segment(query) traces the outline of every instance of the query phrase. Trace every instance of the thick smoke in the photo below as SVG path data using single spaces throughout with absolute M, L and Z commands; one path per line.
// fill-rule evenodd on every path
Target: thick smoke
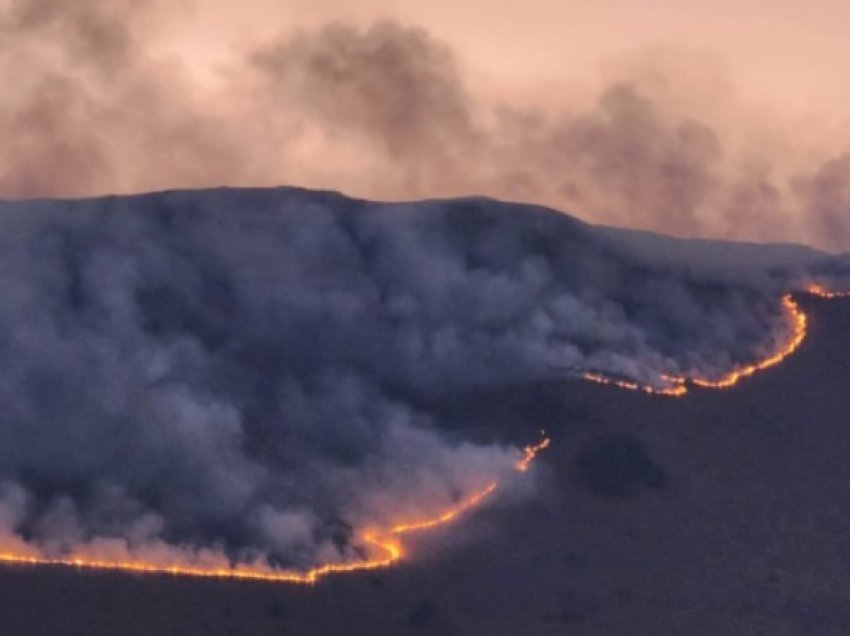
M 533 202 L 576 212 L 593 221 L 655 229 L 685 235 L 811 242 L 832 250 L 850 246 L 847 184 L 850 178 L 844 149 L 814 152 L 794 135 L 765 134 L 748 118 L 729 116 L 701 107 L 729 87 L 714 81 L 709 92 L 668 72 L 645 73 L 646 66 L 616 71 L 601 87 L 570 94 L 555 88 L 542 95 L 499 96 L 483 89 L 449 47 L 422 29 L 384 21 L 365 28 L 339 23 L 248 45 L 213 82 L 200 82 L 176 59 L 157 52 L 150 34 L 171 24 L 178 5 L 149 2 L 9 0 L 0 6 L 0 74 L 5 90 L 0 112 L 0 195 L 10 197 L 81 195 L 223 185 L 275 185 L 286 183 L 347 191 L 367 198 L 406 199 L 475 194 Z M 693 65 L 686 65 L 688 79 L 695 74 Z
M 0 409 L 0 547 L 116 558 L 129 554 L 163 563 L 190 560 L 217 565 L 231 559 L 298 566 L 358 557 L 357 529 L 424 516 L 511 472 L 518 452 L 481 422 L 446 422 L 432 406 L 445 393 L 551 378 L 575 377 L 577 369 L 596 369 L 653 382 L 660 372 L 715 372 L 774 348 L 789 329 L 777 306 L 777 294 L 801 271 L 800 262 L 814 267 L 822 257 L 811 251 L 727 247 L 729 268 L 711 269 L 695 260 L 682 266 L 644 258 L 635 237 L 624 240 L 550 211 L 477 199 L 417 204 L 380 205 L 300 190 L 221 191 L 68 201 L 0 204 Z M 478 444 L 464 442 L 474 429 Z M 745 265 L 764 251 L 759 265 Z

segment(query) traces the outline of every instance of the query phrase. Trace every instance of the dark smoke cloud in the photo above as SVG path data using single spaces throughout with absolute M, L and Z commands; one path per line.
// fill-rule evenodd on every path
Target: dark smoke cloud
M 605 90 L 594 110 L 571 117 L 558 118 L 539 127 L 534 138 L 521 133 L 513 138 L 514 148 L 508 148 L 508 154 L 531 161 L 529 168 L 512 168 L 521 185 L 517 194 L 525 198 L 549 181 L 553 194 L 572 201 L 575 209 L 591 209 L 606 222 L 622 225 L 652 227 L 658 219 L 667 217 L 672 230 L 697 234 L 705 232 L 708 221 L 701 215 L 701 209 L 718 181 L 718 167 L 721 157 L 721 145 L 714 131 L 706 125 L 690 120 L 670 121 L 631 85 L 619 84 Z M 518 161 L 517 166 L 529 165 L 526 161 Z M 502 165 L 511 166 L 507 157 Z
M 810 221 L 816 229 L 817 234 L 824 237 L 825 244 L 834 249 L 845 248 L 844 238 L 850 234 L 850 154 L 845 154 L 828 162 L 810 176 L 799 178 L 796 184 L 800 195 L 806 203 Z
M 447 151 L 476 142 L 473 118 L 469 105 L 469 98 L 450 50 L 435 41 L 422 29 L 401 27 L 393 22 L 378 23 L 363 33 L 342 24 L 332 25 L 316 33 L 299 34 L 257 54 L 254 59 L 256 66 L 270 78 L 284 103 L 291 99 L 310 111 L 334 135 L 360 134 L 366 143 L 375 143 L 394 160 L 437 164 L 448 159 Z
M 832 201 L 826 214 L 794 185 L 799 181 L 808 181 L 837 161 L 831 160 L 804 173 L 792 171 L 757 148 L 741 151 L 709 114 L 677 108 L 668 88 L 660 88 L 633 69 L 602 88 L 594 101 L 585 105 L 524 103 L 487 100 L 474 93 L 450 51 L 418 29 L 383 23 L 363 31 L 343 24 L 282 40 L 254 56 L 254 65 L 260 72 L 260 91 L 281 96 L 280 107 L 298 105 L 302 119 L 318 125 L 331 157 L 340 138 L 350 141 L 367 165 L 359 180 L 343 181 L 347 189 L 378 198 L 426 198 L 439 194 L 483 193 L 508 199 L 534 201 L 580 213 L 597 222 L 658 229 L 683 235 L 810 241 L 838 249 L 847 239 L 844 227 L 825 229 L 820 218 L 845 215 L 846 201 Z
M 677 266 L 661 257 L 679 244 L 655 238 L 606 233 L 550 211 L 483 200 L 382 205 L 300 190 L 222 191 L 89 200 L 0 204 L 0 409 L 0 546 L 36 549 L 55 555 L 70 549 L 103 557 L 129 554 L 168 563 L 189 558 L 217 564 L 230 558 L 296 565 L 357 557 L 354 529 L 424 514 L 511 472 L 517 452 L 480 422 L 448 422 L 429 406 L 445 393 L 575 375 L 578 368 L 593 368 L 653 382 L 659 372 L 714 372 L 773 349 L 789 330 L 777 306 L 777 295 L 823 256 L 801 249 L 686 245 L 693 259 Z M 699 256 L 726 249 L 726 269 Z M 641 240 L 660 240 L 663 248 L 642 252 Z M 463 441 L 475 431 L 490 443 Z

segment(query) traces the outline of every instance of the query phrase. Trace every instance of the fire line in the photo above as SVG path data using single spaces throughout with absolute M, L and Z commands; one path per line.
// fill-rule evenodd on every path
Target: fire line
M 142 574 L 170 575 L 183 577 L 228 579 L 300 584 L 313 584 L 330 575 L 382 569 L 397 563 L 405 556 L 405 550 L 400 538 L 405 535 L 428 530 L 451 523 L 464 514 L 479 506 L 496 492 L 500 485 L 499 480 L 494 480 L 456 505 L 431 518 L 397 524 L 385 529 L 372 529 L 362 532 L 360 536 L 363 543 L 369 545 L 377 554 L 361 561 L 324 564 L 305 571 L 279 570 L 268 566 L 241 564 L 228 567 L 208 567 L 188 565 L 169 566 L 137 560 L 120 561 L 100 560 L 74 556 L 55 558 L 10 552 L 0 552 L 0 563 L 36 566 L 58 566 L 88 570 L 111 571 Z M 524 448 L 514 467 L 518 472 L 527 472 L 537 455 L 550 445 L 550 439 L 541 432 L 543 438 L 539 443 Z
M 497 479 L 455 505 L 430 518 L 399 523 L 384 529 L 370 529 L 361 533 L 360 539 L 377 554 L 361 561 L 325 564 L 305 571 L 282 570 L 265 565 L 238 564 L 227 567 L 209 567 L 189 565 L 161 565 L 140 560 L 97 560 L 74 555 L 62 558 L 51 558 L 28 553 L 0 552 L 0 563 L 39 566 L 60 566 L 80 569 L 189 577 L 260 581 L 311 585 L 330 575 L 384 569 L 404 559 L 405 551 L 401 538 L 405 535 L 426 531 L 451 523 L 479 506 L 494 495 L 501 484 Z M 781 363 L 798 349 L 806 338 L 808 318 L 790 292 L 782 297 L 782 307 L 790 321 L 792 329 L 791 336 L 779 349 L 766 358 L 735 368 L 718 378 L 660 375 L 661 386 L 644 385 L 633 381 L 608 377 L 599 372 L 585 372 L 582 377 L 587 381 L 654 395 L 681 397 L 688 393 L 689 385 L 705 389 L 726 389 L 734 387 L 739 381 Z M 549 447 L 551 440 L 544 435 L 539 443 L 525 447 L 513 467 L 519 472 L 526 473 L 539 453 Z M 819 297 L 829 299 L 850 297 L 850 292 L 834 292 L 814 283 L 805 291 Z
M 778 365 L 794 353 L 801 346 L 807 335 L 808 318 L 791 293 L 787 293 L 781 298 L 782 307 L 791 324 L 792 330 L 790 338 L 776 351 L 767 357 L 744 366 L 740 366 L 719 377 L 713 378 L 683 375 L 679 376 L 663 375 L 659 377 L 661 386 L 647 385 L 632 381 L 612 378 L 597 372 L 585 372 L 582 376 L 584 380 L 599 384 L 614 386 L 622 389 L 643 392 L 648 394 L 672 397 L 681 397 L 688 393 L 690 385 L 704 389 L 728 389 L 733 387 L 741 380 L 752 376 L 759 372 Z M 813 284 L 806 289 L 807 293 L 826 299 L 845 298 L 850 297 L 850 291 L 840 292 L 830 291 L 819 285 Z

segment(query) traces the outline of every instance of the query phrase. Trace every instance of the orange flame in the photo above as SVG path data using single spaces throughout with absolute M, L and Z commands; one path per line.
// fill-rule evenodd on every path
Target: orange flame
M 850 291 L 831 291 L 818 284 L 812 284 L 807 288 L 807 292 L 813 295 L 826 299 L 845 298 L 850 297 Z
M 687 392 L 684 379 L 676 377 L 666 376 L 661 376 L 661 379 L 672 384 L 672 386 L 664 387 L 657 387 L 649 385 L 643 385 L 636 382 L 609 378 L 600 373 L 592 372 L 585 372 L 582 377 L 588 381 L 599 384 L 613 386 L 627 390 L 638 391 L 653 395 L 661 395 L 675 397 L 683 395 Z
M 527 446 L 522 451 L 523 455 L 521 459 L 516 462 L 515 467 L 518 472 L 527 472 L 531 464 L 539 453 L 549 447 L 551 443 L 551 439 L 545 436 L 545 431 L 540 431 L 542 438 L 538 444 Z
M 88 570 L 113 571 L 142 574 L 154 574 L 201 578 L 215 578 L 301 584 L 312 584 L 329 575 L 383 569 L 392 565 L 404 558 L 405 550 L 398 538 L 404 535 L 432 529 L 452 522 L 465 513 L 477 507 L 494 494 L 501 483 L 497 479 L 456 505 L 431 518 L 416 521 L 399 523 L 386 529 L 366 530 L 359 535 L 362 541 L 373 548 L 378 554 L 361 561 L 325 564 L 305 571 L 282 570 L 266 565 L 240 564 L 224 567 L 196 565 L 164 565 L 140 559 L 114 560 L 98 560 L 79 555 L 60 558 L 33 556 L 28 547 L 0 553 L 0 563 L 36 566 L 61 566 Z M 515 465 L 517 471 L 526 472 L 538 453 L 550 445 L 550 439 L 544 437 L 538 444 L 525 447 Z
M 778 365 L 798 349 L 807 335 L 807 317 L 790 293 L 782 297 L 782 305 L 792 323 L 792 336 L 778 351 L 763 359 L 746 366 L 738 368 L 719 378 L 713 380 L 695 377 L 689 380 L 701 388 L 720 389 L 729 388 L 737 384 L 741 379 L 749 377 L 759 372 Z
M 304 571 L 279 570 L 267 565 L 239 564 L 227 567 L 216 567 L 185 565 L 162 565 L 142 560 L 100 560 L 77 556 L 54 558 L 33 555 L 25 548 L 0 553 L 0 563 L 30 565 L 51 565 L 93 570 L 208 578 L 311 584 L 329 575 L 387 568 L 404 558 L 405 551 L 399 536 L 428 530 L 451 523 L 459 517 L 480 505 L 497 491 L 500 483 L 497 479 L 459 503 L 433 517 L 417 521 L 399 523 L 383 530 L 368 530 L 359 535 L 362 541 L 379 553 L 362 561 L 326 564 Z M 644 385 L 636 382 L 611 378 L 596 372 L 583 373 L 583 379 L 591 382 L 654 395 L 680 397 L 687 393 L 689 383 L 701 388 L 714 389 L 725 389 L 733 387 L 741 380 L 779 364 L 798 349 L 807 335 L 807 317 L 790 293 L 782 296 L 782 306 L 790 320 L 792 328 L 791 337 L 775 352 L 766 358 L 735 369 L 718 378 L 660 375 L 660 386 Z M 539 453 L 550 446 L 551 440 L 545 436 L 539 443 L 525 447 L 515 465 L 516 471 L 525 473 Z M 813 284 L 807 290 L 810 294 L 829 299 L 850 297 L 850 292 L 834 292 Z
M 808 317 L 789 292 L 782 297 L 782 306 L 791 324 L 791 336 L 778 350 L 765 358 L 744 366 L 738 367 L 717 378 L 708 378 L 696 376 L 680 376 L 660 375 L 660 383 L 667 384 L 660 386 L 644 385 L 636 382 L 611 378 L 596 372 L 583 373 L 583 379 L 599 384 L 615 386 L 626 390 L 639 391 L 650 394 L 677 397 L 687 394 L 689 384 L 705 389 L 727 389 L 733 387 L 741 380 L 752 376 L 759 372 L 778 365 L 794 353 L 801 346 L 807 335 Z M 811 294 L 829 299 L 850 297 L 850 291 L 841 292 L 829 291 L 819 285 L 812 284 L 806 291 Z

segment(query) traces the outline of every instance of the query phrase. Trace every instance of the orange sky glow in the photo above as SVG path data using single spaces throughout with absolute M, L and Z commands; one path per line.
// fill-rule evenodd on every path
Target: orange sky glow
M 850 6 L 840 0 L 755 2 L 605 0 L 600 2 L 488 0 L 414 2 L 409 0 L 304 0 L 114 1 L 0 0 L 0 80 L 12 87 L 0 112 L 0 133 L 10 141 L 0 153 L 0 197 L 71 196 L 224 185 L 267 186 L 285 184 L 334 189 L 381 200 L 478 194 L 544 204 L 599 222 L 661 230 L 684 236 L 806 242 L 833 250 L 850 249 L 850 120 L 844 106 L 850 98 L 850 39 L 844 37 Z

